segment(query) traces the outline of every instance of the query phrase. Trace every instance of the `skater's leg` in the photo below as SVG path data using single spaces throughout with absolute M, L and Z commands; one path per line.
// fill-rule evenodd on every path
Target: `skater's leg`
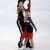
M 33 39 L 30 39 L 30 40 L 32 47 L 33 48 L 34 48 L 34 44 Z
M 30 43 L 29 38 L 26 44 L 26 49 L 27 47 L 32 48 L 31 44 Z
M 33 37 L 33 32 L 29 33 L 28 32 L 28 37 L 30 41 L 30 45 L 29 48 L 34 48 Z
M 20 20 L 16 20 L 18 21 L 16 22 L 20 32 L 20 34 L 22 34 L 22 30 L 21 32 L 22 28 L 22 27 L 20 23 Z
M 18 46 L 19 48 L 22 47 L 23 43 L 22 44 L 22 40 L 20 36 L 20 41 L 18 42 Z
M 22 31 L 22 27 L 20 21 L 21 20 L 17 20 L 17 25 L 19 29 L 21 35 L 21 37 L 23 32 Z M 18 47 L 22 47 L 22 42 L 21 44 L 22 40 L 20 36 L 20 41 L 18 43 Z
M 26 48 L 30 46 L 30 45 L 29 38 L 26 44 Z
M 25 47 L 28 40 L 28 38 L 25 38 L 25 40 L 23 46 L 20 48 L 23 50 L 25 50 L 26 47 Z M 23 38 L 22 42 L 24 40 Z
M 24 45 L 25 46 L 27 44 L 28 38 L 25 38 Z

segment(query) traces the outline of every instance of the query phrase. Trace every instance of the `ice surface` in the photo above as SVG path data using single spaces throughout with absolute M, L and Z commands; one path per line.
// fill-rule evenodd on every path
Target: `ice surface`
M 17 15 L 16 14 L 16 10 L 17 0 L 0 0 L 0 50 L 18 50 L 17 44 L 19 40 L 20 34 L 20 33 L 16 24 Z M 31 13 L 31 15 L 32 19 L 36 26 L 38 30 L 38 34 L 37 32 L 36 34 L 34 30 L 34 43 L 35 47 L 34 50 L 50 50 L 50 0 L 32 0 Z

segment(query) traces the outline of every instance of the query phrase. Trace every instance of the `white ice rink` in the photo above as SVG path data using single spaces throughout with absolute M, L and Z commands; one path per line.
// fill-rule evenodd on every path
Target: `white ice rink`
M 0 0 L 0 50 L 19 50 L 17 48 L 17 44 L 19 40 L 20 34 L 20 33 L 16 24 L 17 17 L 16 12 L 16 10 L 17 0 Z M 35 47 L 34 50 L 50 50 L 50 0 L 32 0 L 31 14 L 32 19 L 36 26 L 38 30 L 38 34 L 37 32 L 36 34 L 34 30 L 34 43 Z

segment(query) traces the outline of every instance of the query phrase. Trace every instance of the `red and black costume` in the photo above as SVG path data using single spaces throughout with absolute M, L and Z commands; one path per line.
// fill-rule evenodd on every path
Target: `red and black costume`
M 22 39 L 23 39 L 27 37 L 28 39 L 32 39 L 33 37 L 33 27 L 34 27 L 36 31 L 37 31 L 37 30 L 34 24 L 31 19 L 31 17 L 27 17 L 29 18 L 26 18 L 25 23 L 25 30 L 23 34 L 22 35 Z

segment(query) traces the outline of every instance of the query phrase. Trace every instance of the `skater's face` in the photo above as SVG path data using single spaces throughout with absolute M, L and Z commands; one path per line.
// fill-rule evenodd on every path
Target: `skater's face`
M 23 6 L 23 2 L 19 2 L 19 7 Z

